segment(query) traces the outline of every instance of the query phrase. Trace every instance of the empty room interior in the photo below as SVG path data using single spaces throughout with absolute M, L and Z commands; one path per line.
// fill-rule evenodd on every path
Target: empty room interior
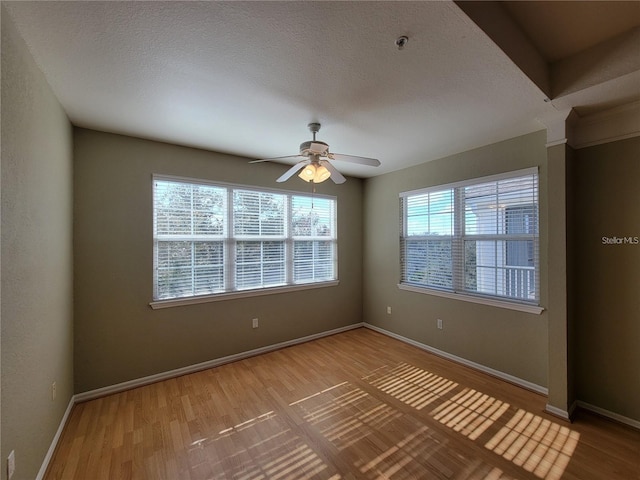
M 149 2 L 1 1 L 1 480 L 54 479 L 640 479 L 640 2 L 434 1 Z

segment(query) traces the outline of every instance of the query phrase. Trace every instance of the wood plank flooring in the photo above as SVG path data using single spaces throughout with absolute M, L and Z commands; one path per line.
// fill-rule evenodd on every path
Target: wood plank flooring
M 344 480 L 409 479 L 580 479 L 640 479 L 640 431 L 580 411 L 572 425 L 544 413 L 545 397 L 466 368 L 370 330 L 363 328 L 76 405 L 72 412 L 45 479 L 166 479 L 170 480 L 231 479 Z

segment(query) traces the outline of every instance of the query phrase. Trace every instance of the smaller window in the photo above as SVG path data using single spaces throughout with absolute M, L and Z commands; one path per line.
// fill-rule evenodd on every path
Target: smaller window
M 537 168 L 401 194 L 402 229 L 401 234 L 401 284 L 415 287 L 467 295 L 482 296 L 522 303 L 539 304 L 538 187 Z

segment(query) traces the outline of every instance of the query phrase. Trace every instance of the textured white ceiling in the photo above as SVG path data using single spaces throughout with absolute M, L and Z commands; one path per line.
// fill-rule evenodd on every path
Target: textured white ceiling
M 334 152 L 379 158 L 382 165 L 376 168 L 334 162 L 344 174 L 366 177 L 391 171 L 544 128 L 536 119 L 550 116 L 555 106 L 544 101 L 546 94 L 453 2 L 232 2 L 2 2 L 74 125 L 258 158 L 297 154 L 298 144 L 311 138 L 306 126 L 312 120 L 323 123 L 318 139 L 328 142 Z M 395 47 L 395 39 L 406 34 L 410 41 L 402 52 Z

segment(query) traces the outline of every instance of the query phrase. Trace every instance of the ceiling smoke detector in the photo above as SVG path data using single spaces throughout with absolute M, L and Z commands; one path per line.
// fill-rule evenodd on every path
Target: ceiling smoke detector
M 395 43 L 398 49 L 398 50 L 402 50 L 405 47 L 409 40 L 407 36 L 401 36 L 396 39 Z

